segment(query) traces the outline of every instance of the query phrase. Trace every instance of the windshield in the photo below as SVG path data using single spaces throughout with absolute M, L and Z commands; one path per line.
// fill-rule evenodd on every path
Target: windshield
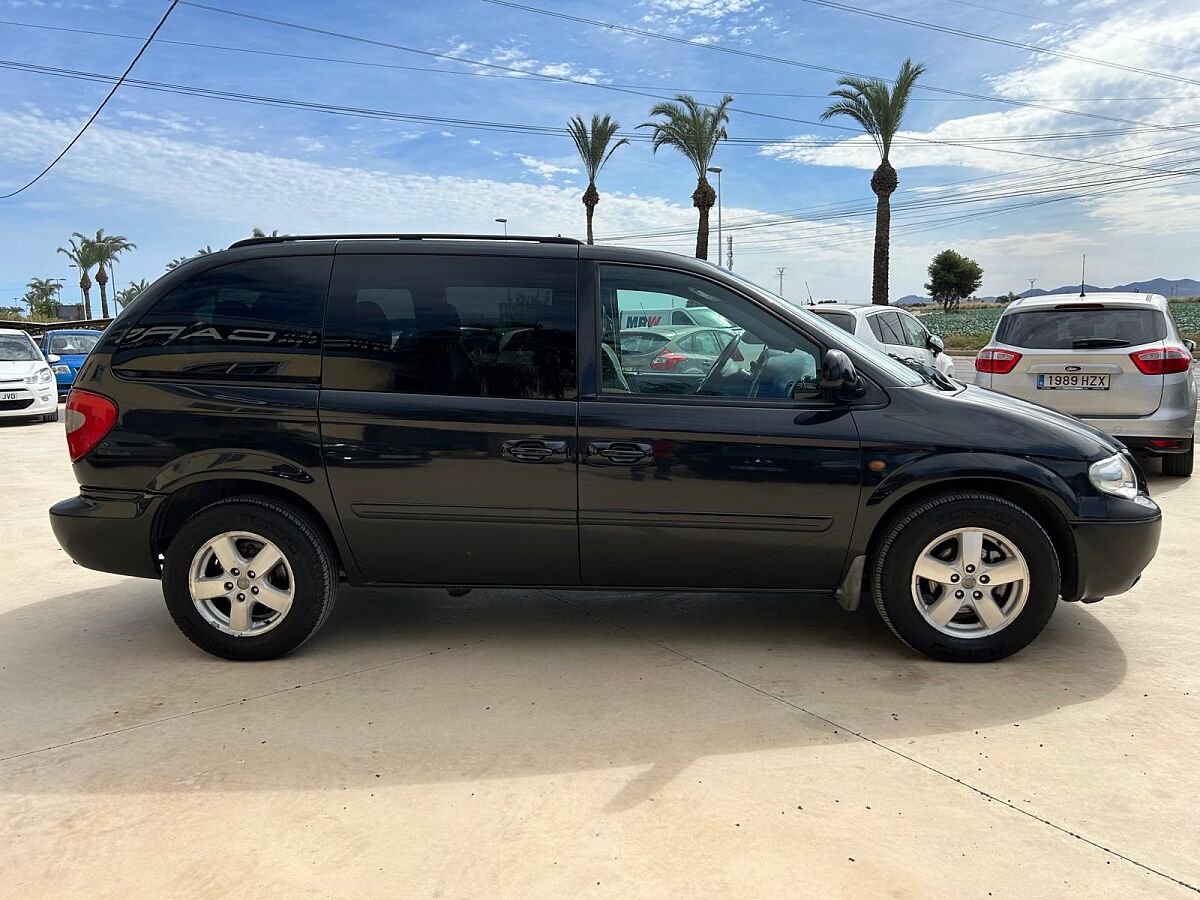
M 860 339 L 804 308 L 791 305 L 777 295 L 734 273 L 723 270 L 727 277 L 732 277 L 751 292 L 772 303 L 786 304 L 791 311 L 800 316 L 811 330 L 834 346 L 847 347 L 893 378 L 902 385 L 915 386 L 927 383 L 926 377 Z
M 98 341 L 100 335 L 94 334 L 56 334 L 51 336 L 49 346 L 49 353 L 59 355 L 70 355 L 87 354 L 92 350 Z
M 701 307 L 694 307 L 687 310 L 698 325 L 714 327 L 725 329 L 732 328 L 733 325 L 728 319 L 712 310 Z
M 834 311 L 822 311 L 814 309 L 812 313 L 826 319 L 849 333 L 853 334 L 855 330 L 855 319 L 853 314 L 844 312 Z
M 24 362 L 41 360 L 41 354 L 30 338 L 22 335 L 0 335 L 0 361 L 6 362 L 17 361 Z

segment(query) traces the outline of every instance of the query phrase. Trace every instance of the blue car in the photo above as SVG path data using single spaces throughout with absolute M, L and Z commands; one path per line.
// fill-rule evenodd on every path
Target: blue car
M 40 348 L 49 361 L 52 355 L 58 357 L 57 361 L 51 360 L 51 366 L 56 378 L 58 395 L 61 400 L 69 392 L 79 369 L 103 332 L 91 329 L 61 329 L 46 332 L 41 338 Z

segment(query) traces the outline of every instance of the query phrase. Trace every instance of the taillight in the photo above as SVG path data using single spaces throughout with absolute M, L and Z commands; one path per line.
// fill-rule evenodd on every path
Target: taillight
M 1191 353 L 1184 347 L 1169 345 L 1159 349 L 1150 349 L 1131 353 L 1130 358 L 1141 373 L 1149 375 L 1161 375 L 1185 372 L 1191 367 L 1192 359 Z
M 650 365 L 653 370 L 670 372 L 675 370 L 680 363 L 687 361 L 688 357 L 685 355 L 673 352 L 665 352 L 659 354 L 651 361 Z
M 118 412 L 117 406 L 109 398 L 80 389 L 72 389 L 67 397 L 65 423 L 70 459 L 75 463 L 88 454 L 108 433 L 115 423 Z
M 985 348 L 977 354 L 974 362 L 976 370 L 982 373 L 999 374 L 1007 374 L 1011 372 L 1021 358 L 1021 354 L 1014 351 L 997 348 Z

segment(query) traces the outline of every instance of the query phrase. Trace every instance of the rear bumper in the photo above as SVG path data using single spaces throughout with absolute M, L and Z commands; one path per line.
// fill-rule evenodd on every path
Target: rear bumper
M 1130 518 L 1071 522 L 1076 552 L 1077 577 L 1073 595 L 1063 599 L 1098 598 L 1122 593 L 1132 588 L 1156 553 L 1161 531 L 1161 514 L 1156 506 L 1148 500 L 1149 506 L 1136 505 L 1139 515 Z M 1132 501 L 1118 501 L 1127 507 L 1136 507 Z
M 61 547 L 76 563 L 87 568 L 115 574 L 158 579 L 160 572 L 153 542 L 153 525 L 157 511 L 163 499 L 161 495 L 120 491 L 85 491 L 79 495 L 55 504 L 49 512 L 52 529 Z
M 1138 454 L 1159 456 L 1186 453 L 1192 448 L 1193 438 L 1157 435 L 1153 437 L 1145 437 L 1123 436 L 1119 438 L 1128 448 Z M 1157 441 L 1175 441 L 1172 445 L 1162 446 L 1153 444 Z

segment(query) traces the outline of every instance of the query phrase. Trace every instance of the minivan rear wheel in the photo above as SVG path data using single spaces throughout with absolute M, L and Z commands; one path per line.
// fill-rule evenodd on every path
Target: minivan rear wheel
M 165 602 L 177 626 L 193 643 L 216 656 L 237 660 L 262 660 L 280 657 L 298 648 L 322 626 L 332 608 L 337 581 L 334 556 L 326 540 L 307 518 L 287 505 L 265 498 L 239 498 L 217 502 L 192 515 L 172 540 L 166 552 L 162 578 Z
M 1060 569 L 1054 545 L 1042 526 L 1025 510 L 1002 498 L 980 493 L 957 493 L 925 500 L 909 509 L 892 524 L 879 547 L 872 575 L 872 588 L 877 608 L 893 632 L 915 650 L 937 659 L 960 662 L 984 662 L 1005 658 L 1029 644 L 1044 628 L 1055 608 L 1060 590 Z

